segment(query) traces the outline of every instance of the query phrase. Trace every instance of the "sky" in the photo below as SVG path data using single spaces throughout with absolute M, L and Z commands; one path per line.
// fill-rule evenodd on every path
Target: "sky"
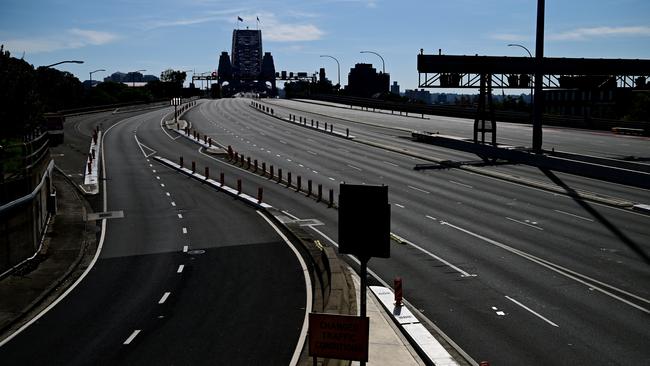
M 57 69 L 71 72 L 83 81 L 88 79 L 90 70 L 104 69 L 108 71 L 92 74 L 95 81 L 117 71 L 126 72 L 145 69 L 143 73 L 159 76 L 164 69 L 195 70 L 197 74 L 217 70 L 219 53 L 231 50 L 232 32 L 235 27 L 256 29 L 258 16 L 265 51 L 273 54 L 276 70 L 314 72 L 325 66 L 328 78 L 336 82 L 337 74 L 336 61 L 319 55 L 331 55 L 341 62 L 341 83 L 347 85 L 347 74 L 355 63 L 371 63 L 380 70 L 382 66 L 379 56 L 359 52 L 367 50 L 379 53 L 384 58 L 386 71 L 400 84 L 401 90 L 418 88 L 416 57 L 422 47 L 425 54 L 437 54 L 440 48 L 444 54 L 510 56 L 527 56 L 525 49 L 506 46 L 511 42 L 523 45 L 535 53 L 536 0 L 302 0 L 296 1 L 154 0 L 3 0 L 0 6 L 0 43 L 16 57 L 21 57 L 34 66 L 48 65 L 63 60 L 83 60 L 85 64 L 62 64 Z M 650 59 L 650 0 L 552 0 L 546 2 L 544 55 L 551 57 L 622 58 Z

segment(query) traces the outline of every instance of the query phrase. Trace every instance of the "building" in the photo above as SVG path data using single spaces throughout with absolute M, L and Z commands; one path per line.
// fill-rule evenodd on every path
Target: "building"
M 399 96 L 400 94 L 400 87 L 397 81 L 394 81 L 390 88 L 390 91 L 391 93 Z
M 390 78 L 389 74 L 381 73 L 377 73 L 376 69 L 370 64 L 358 63 L 350 71 L 348 75 L 348 84 L 345 88 L 345 90 L 348 95 L 361 97 L 372 97 L 378 94 L 383 94 L 388 93 L 389 89 Z
M 404 95 L 405 96 L 411 100 L 416 101 L 420 101 L 427 104 L 431 104 L 432 102 L 431 93 L 427 90 L 423 89 L 417 90 L 419 89 L 412 90 L 406 89 Z
M 244 81 L 249 81 L 256 80 L 261 73 L 262 59 L 262 36 L 260 30 L 243 30 L 233 29 L 232 48 L 232 65 L 235 78 Z

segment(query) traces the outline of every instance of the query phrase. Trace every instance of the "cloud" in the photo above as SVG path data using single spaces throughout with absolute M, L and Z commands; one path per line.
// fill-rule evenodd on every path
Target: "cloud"
M 171 27 L 186 26 L 210 22 L 223 20 L 226 15 L 234 16 L 248 10 L 243 8 L 238 8 L 234 9 L 203 11 L 200 16 L 188 18 L 174 19 L 159 19 L 148 21 L 143 24 L 143 29 L 150 30 L 166 27 Z
M 613 27 L 612 27 L 603 26 L 602 27 L 579 28 L 559 33 L 549 34 L 547 37 L 548 40 L 559 41 L 579 41 L 602 37 L 625 36 L 650 36 L 650 27 L 646 26 Z
M 89 46 L 96 46 L 110 43 L 120 38 L 114 33 L 100 31 L 79 29 L 78 27 L 64 31 L 57 35 L 44 36 L 28 38 L 20 38 L 8 39 L 5 43 L 6 48 L 15 52 L 42 53 L 68 49 L 74 49 Z
M 492 39 L 511 42 L 524 41 L 528 39 L 526 36 L 517 34 L 501 33 L 497 33 L 499 34 L 493 34 L 489 36 Z
M 302 23 L 296 23 L 289 21 L 284 21 L 279 19 L 272 13 L 255 13 L 251 14 L 242 14 L 241 17 L 245 20 L 245 24 L 255 24 L 258 16 L 260 20 L 260 26 L 263 31 L 263 39 L 274 42 L 289 42 L 312 41 L 321 39 L 326 33 L 313 24 L 301 22 Z

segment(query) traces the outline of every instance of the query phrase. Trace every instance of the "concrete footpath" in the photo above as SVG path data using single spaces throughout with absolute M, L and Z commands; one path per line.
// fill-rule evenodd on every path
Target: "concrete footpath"
M 32 260 L 26 262 L 12 272 L 0 279 L 0 343 L 14 331 L 31 319 L 63 292 L 68 286 L 88 265 L 90 254 L 93 254 L 96 246 L 96 226 L 94 222 L 85 222 L 83 213 L 92 211 L 90 206 L 77 190 L 72 182 L 59 171 L 54 172 L 54 185 L 57 191 L 57 200 L 58 214 L 51 219 L 41 249 Z

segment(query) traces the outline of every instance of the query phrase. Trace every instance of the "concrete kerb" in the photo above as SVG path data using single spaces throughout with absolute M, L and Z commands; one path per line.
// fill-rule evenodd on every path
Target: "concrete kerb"
M 250 107 L 259 112 L 264 114 L 275 118 L 281 121 L 291 123 L 291 124 L 305 128 L 323 133 L 333 136 L 350 140 L 354 140 L 355 136 L 344 133 L 337 131 L 332 131 L 317 127 L 312 127 L 311 125 L 303 124 L 290 120 L 292 119 L 280 117 L 275 114 L 271 114 L 257 108 L 251 104 L 249 104 L 249 108 Z

